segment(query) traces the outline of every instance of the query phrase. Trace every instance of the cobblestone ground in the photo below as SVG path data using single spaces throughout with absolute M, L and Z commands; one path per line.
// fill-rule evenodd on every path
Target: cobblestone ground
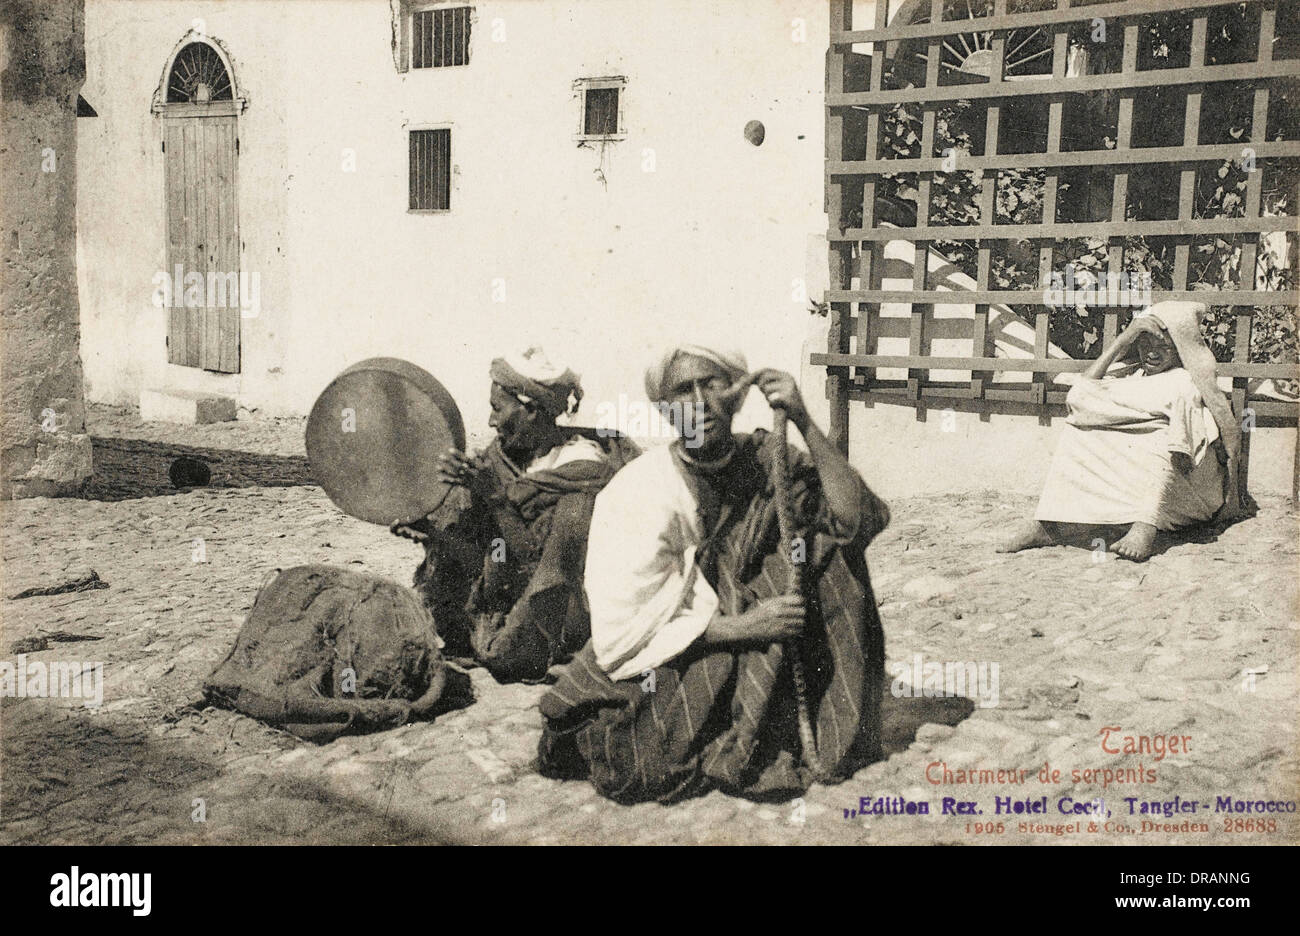
M 502 686 L 475 670 L 476 703 L 434 721 L 315 746 L 231 712 L 198 707 L 200 682 L 228 652 L 260 584 L 276 569 L 312 561 L 354 566 L 407 583 L 419 556 L 415 546 L 339 513 L 309 478 L 299 420 L 189 427 L 140 425 L 131 412 L 95 406 L 90 416 L 98 476 L 86 499 L 29 499 L 1 506 L 5 596 L 93 567 L 109 588 L 2 602 L 3 659 L 15 660 L 15 641 L 45 635 L 50 649 L 28 653 L 27 660 L 104 661 L 104 704 L 95 710 L 74 699 L 5 699 L 0 709 L 3 744 L 0 840 L 8 843 L 683 842 L 831 843 L 1060 842 L 1052 833 L 1021 830 L 1025 816 L 994 816 L 994 796 L 1048 798 L 1045 822 L 1061 824 L 1057 799 L 1106 797 L 1114 822 L 1137 831 L 1070 831 L 1063 839 L 1082 844 L 1275 843 L 1300 839 L 1296 815 L 1280 816 L 1275 833 L 1224 831 L 1224 815 L 1203 809 L 1159 822 L 1204 821 L 1209 832 L 1143 831 L 1122 799 L 1297 799 L 1297 523 L 1284 501 L 1265 501 L 1259 514 L 1208 542 L 1176 542 L 1142 566 L 1096 558 L 1087 550 L 1056 548 L 1003 556 L 991 549 L 1008 524 L 1032 510 L 1032 498 L 993 491 L 895 501 L 893 525 L 869 550 L 891 661 L 985 661 L 999 664 L 999 704 L 980 708 L 963 699 L 885 698 L 887 757 L 837 787 L 816 786 L 794 804 L 757 805 L 717 793 L 676 806 L 620 806 L 600 799 L 586 783 L 549 781 L 534 771 L 542 686 Z M 1191 736 L 1190 752 L 1164 756 L 1107 754 L 1100 747 L 1102 726 L 1122 726 L 1124 734 Z M 1024 785 L 932 785 L 925 772 L 933 761 L 957 769 L 1027 769 Z M 211 461 L 212 486 L 176 493 L 165 477 L 170 459 L 188 451 Z M 844 817 L 861 796 L 929 801 L 931 816 Z M 944 795 L 976 802 L 1004 831 L 976 834 L 966 818 L 939 815 Z M 1154 783 L 1110 785 L 1071 771 L 1139 766 L 1156 774 Z M 1036 782 L 1044 761 L 1062 771 L 1059 783 Z

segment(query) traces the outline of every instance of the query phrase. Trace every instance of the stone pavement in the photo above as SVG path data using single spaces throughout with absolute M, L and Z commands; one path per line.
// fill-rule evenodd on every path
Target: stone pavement
M 998 663 L 997 706 L 981 707 L 959 698 L 885 698 L 887 757 L 839 786 L 816 786 L 794 803 L 754 804 L 717 793 L 673 806 L 621 806 L 600 799 L 587 783 L 550 781 L 534 771 L 542 686 L 499 686 L 481 670 L 474 671 L 475 704 L 433 721 L 314 746 L 232 712 L 198 707 L 200 683 L 228 651 L 261 583 L 277 569 L 312 561 L 354 566 L 407 583 L 419 557 L 416 546 L 338 512 L 311 480 L 302 449 L 302 420 L 250 421 L 194 427 L 140 425 L 129 410 L 91 407 L 97 478 L 85 499 L 29 499 L 2 505 L 4 595 L 93 567 L 109 588 L 0 602 L 0 660 L 15 661 L 15 640 L 58 636 L 26 659 L 104 662 L 104 704 L 93 709 L 77 699 L 6 698 L 0 706 L 0 841 L 7 843 L 564 843 L 1170 843 L 1275 844 L 1300 840 L 1300 818 L 1282 813 L 1272 831 L 1233 825 L 1251 814 L 1185 813 L 1159 823 L 1206 822 L 1209 832 L 1143 830 L 1123 800 L 1297 799 L 1297 517 L 1284 501 L 1264 502 L 1259 515 L 1203 542 L 1177 542 L 1140 566 L 1065 547 L 999 556 L 991 548 L 1010 522 L 1031 512 L 1034 497 L 995 491 L 895 501 L 893 525 L 868 550 L 891 661 Z M 1123 727 L 1112 735 L 1189 735 L 1190 752 L 1112 755 L 1101 748 L 1103 726 Z M 185 452 L 206 457 L 214 470 L 210 487 L 177 493 L 165 477 L 170 459 Z M 930 784 L 925 772 L 964 768 L 1028 770 L 1025 784 Z M 929 816 L 845 816 L 860 798 L 897 797 L 932 805 Z M 1086 802 L 1103 795 L 1112 814 L 1110 831 L 1057 811 L 1065 795 Z M 1047 815 L 994 816 L 994 796 L 1035 799 L 1047 795 Z M 1139 768 L 1156 780 L 1102 785 L 1101 775 L 1073 778 L 1070 771 Z M 975 802 L 983 816 L 940 816 L 944 796 Z M 1062 772 L 1058 783 L 1037 782 L 1044 761 Z

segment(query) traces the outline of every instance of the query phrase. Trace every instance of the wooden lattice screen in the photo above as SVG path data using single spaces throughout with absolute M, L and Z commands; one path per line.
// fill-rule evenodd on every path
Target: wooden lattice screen
M 1296 272 L 1296 192 L 1288 192 L 1287 216 L 1265 216 L 1260 209 L 1265 172 L 1300 158 L 1297 126 L 1265 139 L 1271 107 L 1300 72 L 1300 63 L 1278 39 L 1278 2 L 1226 4 L 1218 0 L 1050 0 L 1018 4 L 995 0 L 968 19 L 944 17 L 944 0 L 920 0 L 923 15 L 889 17 L 889 0 L 877 0 L 873 28 L 853 30 L 851 0 L 831 0 L 831 31 L 827 70 L 826 189 L 830 231 L 829 348 L 810 360 L 827 368 L 833 439 L 847 452 L 850 400 L 914 405 L 921 420 L 927 406 L 971 411 L 1036 413 L 1043 422 L 1064 413 L 1065 390 L 1051 388 L 1054 375 L 1084 370 L 1089 361 L 1049 356 L 1049 312 L 1043 289 L 1058 268 L 1062 241 L 1083 236 L 1104 239 L 1109 273 L 1123 273 L 1125 239 L 1140 236 L 1168 251 L 1171 288 L 1153 288 L 1151 300 L 1192 299 L 1230 308 L 1235 327 L 1233 360 L 1219 365 L 1219 374 L 1232 379 L 1231 402 L 1240 419 L 1249 407 L 1257 425 L 1294 425 L 1299 407 L 1293 401 L 1252 398 L 1251 380 L 1294 380 L 1300 373 L 1293 359 L 1280 363 L 1251 363 L 1251 326 L 1258 308 L 1297 305 L 1296 289 L 1261 289 L 1253 276 L 1262 235 L 1285 230 L 1291 277 Z M 984 145 L 956 156 L 956 171 L 970 172 L 978 191 L 976 222 L 956 227 L 931 222 L 932 194 L 942 173 L 953 170 L 954 154 L 936 152 L 936 113 L 960 100 L 984 112 Z M 1253 155 L 1255 171 L 1249 173 L 1238 217 L 1201 217 L 1195 202 L 1198 174 Z M 1103 189 L 1100 219 L 1084 224 L 1057 217 L 1061 174 L 1092 166 L 1114 167 L 1110 192 Z M 1156 89 L 1175 89 L 1185 108 L 1180 145 L 1135 145 L 1134 108 Z M 1040 223 L 997 223 L 998 172 L 1043 171 L 1042 212 Z M 1207 38 L 1214 15 L 1227 6 L 1257 18 L 1258 47 L 1225 64 L 1207 64 Z M 1190 17 L 1190 56 L 1177 67 L 1140 68 L 1139 45 L 1153 18 Z M 1207 236 L 1240 245 L 1240 272 L 1235 285 L 1210 294 L 1188 283 L 1194 252 Z M 994 357 L 986 340 L 990 303 L 1037 308 L 1024 316 L 1033 327 L 1033 357 Z M 1249 130 L 1234 144 L 1202 143 L 1203 125 L 1217 118 L 1201 106 L 1224 82 L 1251 100 Z M 1062 145 L 1063 123 L 1080 101 L 1118 108 L 1112 149 L 1075 149 Z M 927 354 L 934 303 L 973 303 L 969 358 Z M 974 289 L 956 294 L 934 288 L 927 258 L 935 241 L 972 243 Z M 1012 239 L 1029 239 L 1038 249 L 1038 285 L 1033 288 L 989 288 L 995 252 Z M 1172 183 L 1170 218 L 1136 220 L 1128 210 L 1130 173 L 1166 172 Z M 1119 61 L 1103 73 L 1079 74 L 1070 35 L 1095 24 L 1102 17 Z M 922 113 L 919 157 L 901 159 L 883 146 L 883 118 L 899 103 Z M 881 184 L 899 172 L 916 173 L 914 225 L 882 226 Z M 1045 131 L 1036 152 L 998 145 L 1008 134 L 1007 114 L 1020 121 L 1025 105 L 1046 109 Z M 885 244 L 900 239 L 915 246 L 911 289 L 881 289 Z M 1013 50 L 1020 61 L 1041 55 L 1037 81 L 1007 73 Z M 881 336 L 908 340 L 907 355 L 875 354 Z M 1105 309 L 1103 346 L 1116 337 L 1121 312 Z M 910 303 L 910 318 L 881 318 L 881 303 Z M 969 380 L 930 381 L 930 368 L 969 373 Z M 1024 37 L 1033 31 L 1044 45 L 1041 53 L 1026 55 Z M 955 66 L 953 57 L 969 56 L 975 46 L 981 67 Z M 878 379 L 880 368 L 906 369 L 905 380 Z M 997 383 L 995 374 L 1020 371 L 1019 383 Z M 904 81 L 900 75 L 905 56 L 915 68 Z

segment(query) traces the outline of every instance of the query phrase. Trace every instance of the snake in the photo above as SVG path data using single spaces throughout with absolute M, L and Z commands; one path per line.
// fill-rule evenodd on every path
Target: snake
M 775 496 L 780 539 L 788 548 L 784 552 L 788 568 L 784 595 L 799 595 L 803 593 L 802 563 L 795 561 L 793 546 L 796 535 L 788 462 L 788 415 L 784 407 L 773 405 L 773 451 L 772 480 Z M 820 760 L 811 714 L 803 655 L 796 639 L 784 642 L 784 647 L 790 661 L 803 763 L 808 767 L 815 779 L 825 779 L 828 774 Z M 736 405 L 759 376 L 759 371 L 744 376 L 725 390 L 721 396 Z

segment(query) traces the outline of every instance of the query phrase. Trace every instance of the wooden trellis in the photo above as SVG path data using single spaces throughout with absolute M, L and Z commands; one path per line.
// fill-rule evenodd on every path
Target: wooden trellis
M 1189 299 L 1232 308 L 1236 320 L 1234 359 L 1219 365 L 1219 375 L 1232 378 L 1231 402 L 1240 419 L 1250 408 L 1257 425 L 1295 425 L 1300 409 L 1293 401 L 1251 398 L 1250 381 L 1300 378 L 1296 362 L 1250 363 L 1252 319 L 1258 306 L 1296 306 L 1300 291 L 1259 289 L 1254 275 L 1262 235 L 1284 230 L 1294 274 L 1297 196 L 1290 197 L 1289 216 L 1269 217 L 1260 212 L 1265 170 L 1300 157 L 1296 128 L 1288 129 L 1285 140 L 1265 140 L 1271 92 L 1300 74 L 1300 59 L 1275 57 L 1278 1 L 1248 3 L 1258 15 L 1258 46 L 1253 60 L 1207 65 L 1207 34 L 1215 7 L 1237 7 L 1219 0 L 1057 0 L 1031 12 L 1009 12 L 1007 0 L 994 0 L 990 16 L 943 21 L 944 0 L 931 0 L 927 17 L 889 19 L 889 0 L 877 0 L 873 28 L 853 29 L 851 0 L 832 0 L 826 95 L 826 189 L 830 231 L 829 348 L 810 360 L 827 368 L 833 439 L 847 452 L 850 401 L 898 403 L 916 407 L 920 419 L 928 406 L 991 412 L 1031 412 L 1046 420 L 1064 413 L 1065 390 L 1051 388 L 1054 375 L 1084 370 L 1090 361 L 1048 357 L 1050 313 L 1044 293 L 1064 240 L 1085 236 L 1105 239 L 1110 274 L 1123 273 L 1123 240 L 1138 235 L 1173 245 L 1172 289 L 1152 288 L 1152 300 Z M 952 170 L 951 155 L 935 151 L 936 113 L 961 99 L 985 110 L 984 152 L 961 155 L 957 170 L 973 173 L 979 185 L 978 223 L 956 226 L 931 223 L 931 197 L 936 174 Z M 1057 219 L 1061 172 L 1098 164 L 1114 167 L 1109 219 L 1081 225 Z M 1196 173 L 1242 157 L 1247 147 L 1256 164 L 1247 181 L 1241 217 L 1195 217 Z M 1066 102 L 1106 94 L 1118 97 L 1117 131 L 1113 149 L 1076 151 L 1061 146 Z M 1250 132 L 1238 145 L 1200 144 L 1206 88 L 1231 82 L 1254 98 Z M 1185 101 L 1182 145 L 1133 146 L 1135 102 L 1152 88 L 1180 88 Z M 1155 14 L 1191 16 L 1190 58 L 1184 67 L 1139 69 L 1142 18 Z M 994 206 L 1000 169 L 1043 169 L 1043 218 L 1036 224 L 997 223 Z M 1241 246 L 1238 287 L 1209 292 L 1190 288 L 1189 277 L 1194 241 L 1210 234 Z M 1169 220 L 1133 220 L 1128 217 L 1129 178 L 1152 167 L 1171 167 L 1177 174 L 1177 217 Z M 990 304 L 1034 305 L 1032 358 L 993 357 L 986 342 Z M 1099 74 L 1070 74 L 1070 32 L 1100 17 L 1122 47 L 1122 67 Z M 931 245 L 940 240 L 973 242 L 977 260 L 974 289 L 957 293 L 936 289 L 926 261 Z M 971 357 L 925 354 L 934 303 L 972 303 Z M 999 124 L 1011 103 L 1028 99 L 1047 108 L 1045 143 L 1040 152 L 999 153 Z M 991 289 L 992 258 L 998 245 L 1025 238 L 1037 244 L 1039 285 L 1031 289 Z M 922 112 L 919 158 L 882 157 L 882 114 L 899 103 Z M 884 177 L 902 172 L 917 173 L 915 226 L 882 226 L 878 189 Z M 1012 38 L 1032 29 L 1044 37 L 1043 61 L 1052 66 L 1039 80 L 1017 80 L 1005 73 Z M 882 289 L 885 243 L 899 240 L 915 245 L 911 289 Z M 975 29 L 984 38 L 980 73 L 941 81 L 946 55 Z M 886 88 L 886 65 L 904 48 L 924 48 L 924 74 L 909 87 Z M 907 355 L 875 354 L 881 336 L 908 339 Z M 1106 309 L 1101 341 L 1108 344 L 1118 333 L 1119 309 Z M 910 319 L 881 318 L 883 303 L 910 303 Z M 970 381 L 931 381 L 930 369 L 969 371 Z M 997 373 L 1029 373 L 1029 382 L 998 385 Z M 878 379 L 880 368 L 906 369 L 905 380 Z M 861 226 L 850 226 L 861 188 Z

